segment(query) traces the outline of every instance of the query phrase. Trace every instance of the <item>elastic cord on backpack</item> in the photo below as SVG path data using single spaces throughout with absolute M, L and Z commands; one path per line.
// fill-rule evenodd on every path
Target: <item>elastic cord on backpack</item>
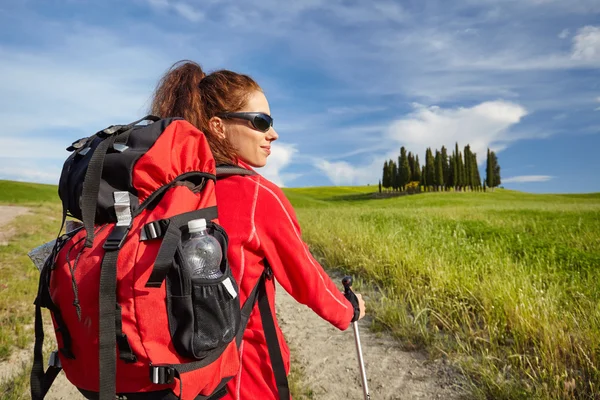
M 71 266 L 70 254 L 74 247 L 81 243 L 87 237 L 82 237 L 70 247 L 66 254 L 66 260 L 70 270 L 71 274 L 72 287 L 74 296 L 73 306 L 75 307 L 78 319 L 81 323 L 81 307 L 79 303 L 77 282 L 75 278 L 75 272 L 79 259 L 83 252 L 86 246 L 82 246 L 82 247 L 77 255 L 73 266 Z M 95 232 L 95 235 L 99 234 L 107 225 L 103 225 L 102 227 Z

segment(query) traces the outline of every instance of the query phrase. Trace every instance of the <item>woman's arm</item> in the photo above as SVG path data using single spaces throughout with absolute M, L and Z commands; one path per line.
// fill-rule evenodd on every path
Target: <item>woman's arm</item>
M 263 179 L 258 179 L 259 188 L 254 221 L 261 247 L 273 271 L 274 276 L 285 290 L 289 293 L 299 302 L 308 306 L 320 316 L 341 330 L 345 330 L 349 325 L 354 315 L 354 308 L 312 255 L 301 237 L 301 231 L 293 208 L 283 193 L 278 187 Z

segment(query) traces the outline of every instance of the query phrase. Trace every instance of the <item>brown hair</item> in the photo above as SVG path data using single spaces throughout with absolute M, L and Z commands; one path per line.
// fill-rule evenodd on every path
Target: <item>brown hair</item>
M 209 120 L 219 113 L 240 111 L 246 105 L 249 95 L 254 91 L 262 91 L 259 85 L 249 76 L 226 70 L 219 70 L 206 75 L 199 64 L 188 60 L 183 60 L 174 64 L 159 81 L 154 94 L 150 113 L 162 118 L 181 117 L 191 123 L 204 133 L 208 141 L 217 164 L 234 162 L 237 158 L 235 149 L 227 139 L 220 138 L 209 130 Z

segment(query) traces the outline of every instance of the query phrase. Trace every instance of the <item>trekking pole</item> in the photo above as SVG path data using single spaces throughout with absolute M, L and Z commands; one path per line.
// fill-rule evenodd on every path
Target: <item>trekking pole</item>
M 365 400 L 370 400 L 370 396 L 368 388 L 367 378 L 364 363 L 360 338 L 358 327 L 358 321 L 354 321 L 352 324 L 354 332 L 356 349 L 359 362 L 359 366 L 362 380 L 362 384 L 364 397 Z M 356 295 L 352 292 L 351 288 L 353 280 L 351 276 L 346 276 L 342 279 L 342 283 L 344 287 L 345 294 L 346 298 L 354 296 L 357 302 Z

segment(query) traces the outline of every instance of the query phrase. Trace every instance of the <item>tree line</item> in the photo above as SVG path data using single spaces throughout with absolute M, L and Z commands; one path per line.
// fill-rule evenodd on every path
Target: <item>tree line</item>
M 444 191 L 452 188 L 456 191 L 463 191 L 467 190 L 474 191 L 497 187 L 501 184 L 500 168 L 496 154 L 488 149 L 487 154 L 486 178 L 482 181 L 477 163 L 477 154 L 471 151 L 470 145 L 466 145 L 461 153 L 457 142 L 454 150 L 450 156 L 444 145 L 440 150 L 435 149 L 435 156 L 431 148 L 426 148 L 425 164 L 421 167 L 418 155 L 414 155 L 402 145 L 397 162 L 391 159 L 384 162 L 382 179 L 379 183 L 379 192 L 383 189 L 404 192 L 435 191 Z

